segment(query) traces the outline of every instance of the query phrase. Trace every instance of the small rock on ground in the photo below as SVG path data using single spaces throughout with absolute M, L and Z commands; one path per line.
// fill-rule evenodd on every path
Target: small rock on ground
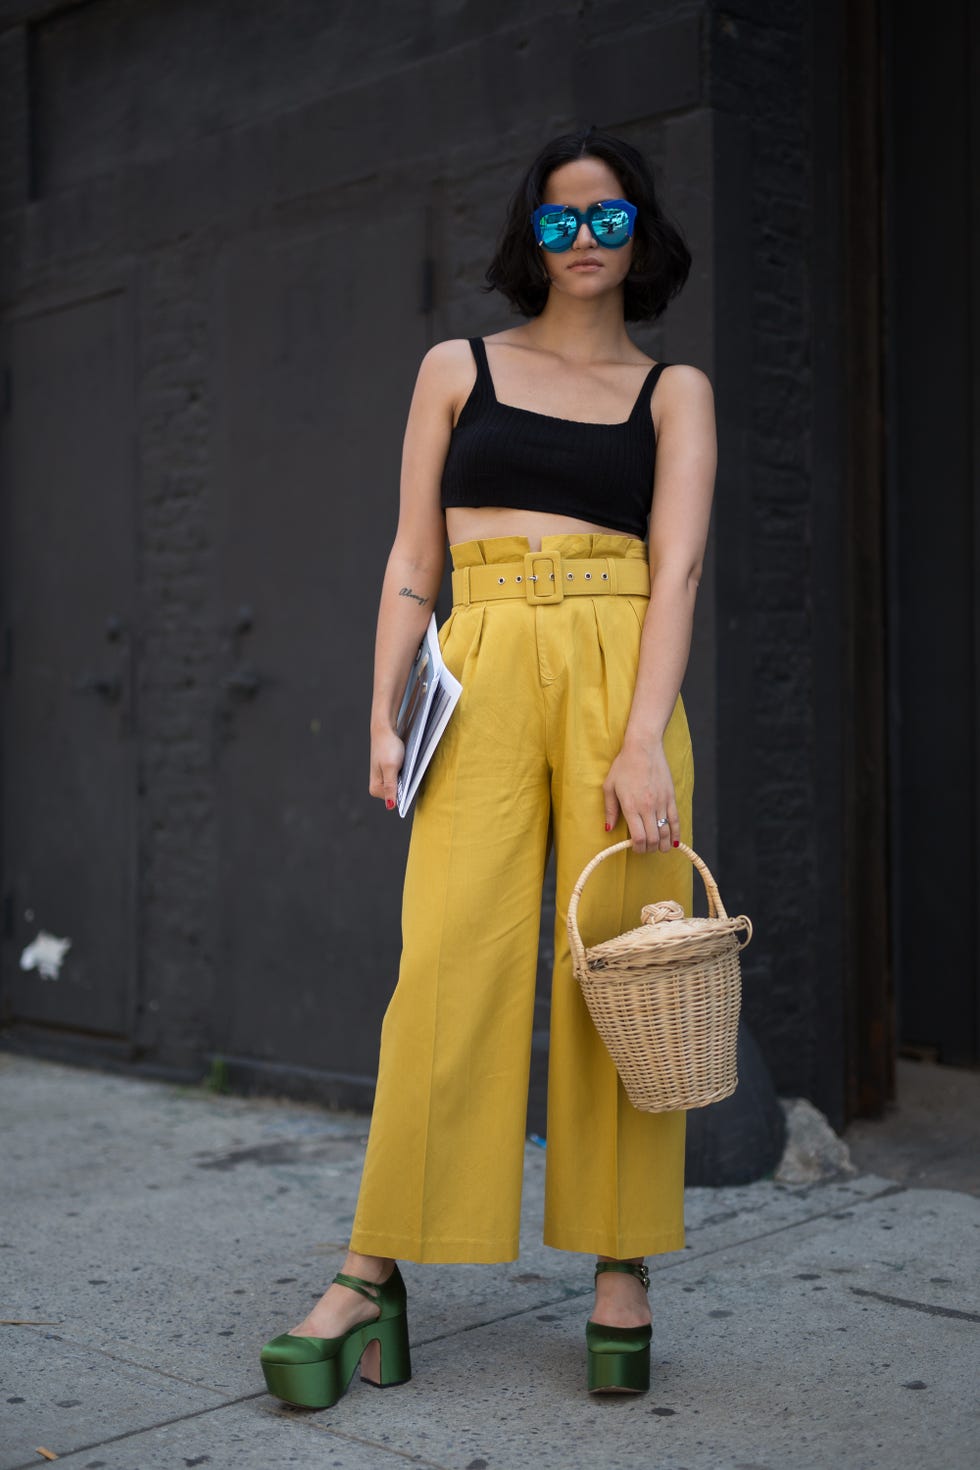
M 854 1176 L 857 1170 L 851 1159 L 847 1144 L 832 1128 L 826 1116 L 806 1098 L 780 1098 L 787 1124 L 787 1141 L 781 1161 L 773 1176 L 779 1182 L 790 1184 L 814 1183 L 835 1178 Z

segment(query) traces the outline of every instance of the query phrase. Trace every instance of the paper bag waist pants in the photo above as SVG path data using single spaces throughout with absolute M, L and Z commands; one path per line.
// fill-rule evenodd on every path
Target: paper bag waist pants
M 557 904 L 549 1050 L 544 1243 L 557 1248 L 622 1258 L 683 1249 L 685 1112 L 643 1114 L 630 1104 L 573 977 L 566 927 L 568 897 L 584 865 L 604 846 L 629 834 L 623 819 L 606 835 L 602 784 L 622 741 L 631 705 L 647 597 L 619 592 L 532 604 L 522 597 L 457 603 L 439 633 L 445 661 L 464 689 L 416 802 L 404 887 L 401 968 L 382 1026 L 377 1090 L 351 1243 L 358 1252 L 425 1262 L 496 1262 L 517 1259 L 531 1041 L 543 879 L 550 841 L 555 848 Z M 674 851 L 612 858 L 590 877 L 578 918 L 586 946 L 636 926 L 644 903 L 674 897 L 691 913 L 693 867 Z M 614 572 L 625 560 L 646 559 L 646 546 L 632 537 L 593 534 L 545 537 L 541 552 L 557 554 L 564 578 L 582 558 L 609 558 Z M 686 714 L 679 696 L 663 737 L 674 784 L 683 840 L 690 843 L 693 758 Z M 456 570 L 523 561 L 529 544 L 519 536 L 456 544 L 451 549 Z

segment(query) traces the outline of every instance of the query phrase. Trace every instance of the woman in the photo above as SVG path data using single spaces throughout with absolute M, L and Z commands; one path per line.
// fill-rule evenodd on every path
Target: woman
M 382 589 L 377 635 L 369 791 L 393 810 L 403 750 L 394 722 L 406 677 L 441 584 L 447 533 L 453 557 L 454 608 L 439 633 L 443 656 L 464 690 L 417 798 L 405 884 L 401 971 L 383 1025 L 379 1080 L 356 1216 L 345 1267 L 302 1323 L 266 1344 L 261 1356 L 269 1390 L 291 1402 L 328 1407 L 343 1393 L 358 1362 L 367 1381 L 386 1386 L 410 1377 L 404 1287 L 395 1258 L 427 1263 L 516 1260 L 541 889 L 549 845 L 556 847 L 557 905 L 549 1070 L 544 1243 L 556 1248 L 597 1254 L 595 1307 L 586 1328 L 590 1390 L 647 1388 L 651 1326 L 644 1255 L 682 1249 L 685 1112 L 643 1114 L 632 1108 L 586 1009 L 571 969 L 564 919 L 571 887 L 595 851 L 629 833 L 633 851 L 595 871 L 580 921 L 586 945 L 636 925 L 642 903 L 674 896 L 691 912 L 692 869 L 674 845 L 691 841 L 692 750 L 680 689 L 689 653 L 716 470 L 713 394 L 707 377 L 694 366 L 655 364 L 629 339 L 625 321 L 657 318 L 687 279 L 690 253 L 659 207 L 646 163 L 628 143 L 591 129 L 549 142 L 518 188 L 488 279 L 528 320 L 486 338 L 442 341 L 422 360 L 405 433 L 399 522 Z

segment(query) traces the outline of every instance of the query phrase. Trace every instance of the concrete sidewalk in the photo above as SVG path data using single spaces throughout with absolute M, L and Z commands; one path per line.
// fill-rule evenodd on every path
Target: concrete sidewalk
M 368 1121 L 295 1103 L 239 1098 L 0 1053 L 0 1317 L 31 1322 L 0 1327 L 0 1470 L 39 1465 L 53 1457 L 78 1470 L 232 1470 L 300 1465 L 345 1470 L 396 1470 L 407 1463 L 447 1470 L 647 1470 L 933 1470 L 973 1470 L 980 1460 L 980 1199 L 953 1190 L 909 1187 L 872 1172 L 801 1187 L 768 1180 L 737 1188 L 688 1190 L 686 1250 L 651 1258 L 654 1329 L 651 1391 L 645 1395 L 595 1399 L 585 1391 L 584 1325 L 591 1303 L 591 1259 L 547 1250 L 540 1243 L 545 1152 L 528 1144 L 521 1262 L 501 1266 L 402 1267 L 408 1287 L 414 1378 L 386 1394 L 355 1384 L 337 1406 L 324 1412 L 290 1408 L 266 1394 L 257 1356 L 263 1342 L 297 1322 L 339 1267 L 352 1214 Z

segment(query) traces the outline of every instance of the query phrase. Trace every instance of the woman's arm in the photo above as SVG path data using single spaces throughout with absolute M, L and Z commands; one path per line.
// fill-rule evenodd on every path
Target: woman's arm
M 441 476 L 451 433 L 455 405 L 473 355 L 465 338 L 439 343 L 427 352 L 421 363 L 409 411 L 403 444 L 398 525 L 383 581 L 377 624 L 371 721 L 370 795 L 385 799 L 388 809 L 392 809 L 405 748 L 394 727 L 407 676 L 431 613 L 441 581 L 445 555 L 445 520 L 440 497 Z
M 681 837 L 672 776 L 664 752 L 663 735 L 676 703 L 689 658 L 695 604 L 706 545 L 717 462 L 717 449 L 713 394 L 708 376 L 693 366 L 676 365 L 662 375 L 654 496 L 649 527 L 651 591 L 643 628 L 636 685 L 622 748 L 611 766 L 603 787 L 608 831 L 623 812 L 635 851 L 666 850 Z M 657 830 L 656 819 L 666 811 L 669 825 Z

